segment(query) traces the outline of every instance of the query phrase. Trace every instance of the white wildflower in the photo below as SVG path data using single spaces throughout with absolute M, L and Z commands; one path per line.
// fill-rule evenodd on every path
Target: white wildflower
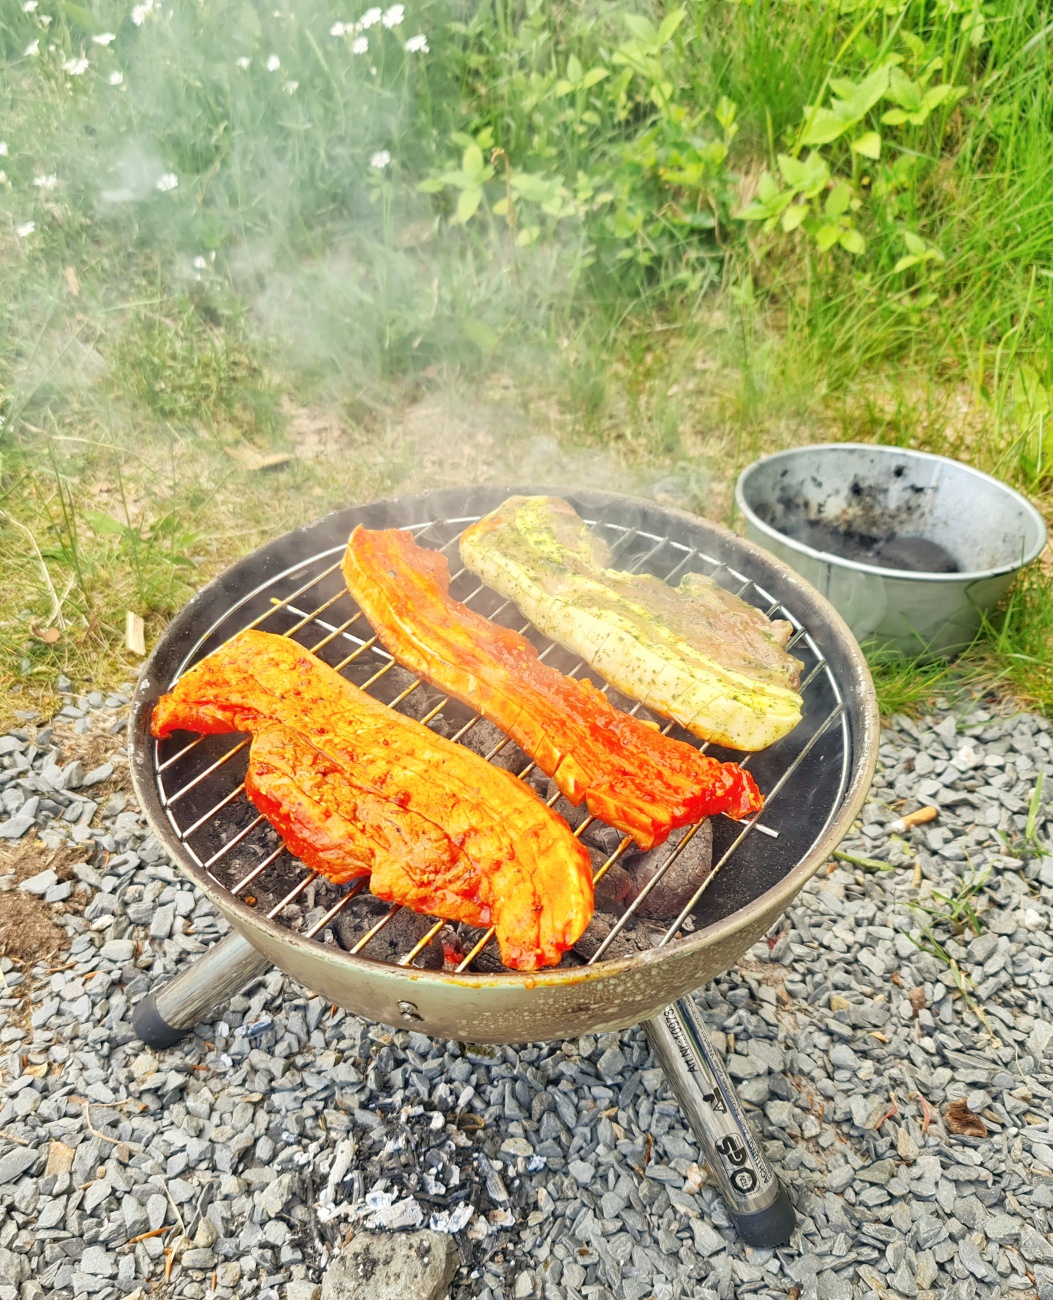
M 287 94 L 292 95 L 298 89 L 299 81 L 291 80 L 285 84 L 284 89 Z
M 382 20 L 382 10 L 378 7 L 371 7 L 363 14 L 359 20 L 358 25 L 359 29 L 367 29 L 374 25 Z
M 405 12 L 404 5 L 400 4 L 394 4 L 385 11 L 382 16 L 382 22 L 385 27 L 389 29 L 402 24 Z
M 368 50 L 369 46 L 368 39 L 364 36 L 358 36 L 352 42 L 350 48 L 353 55 L 358 55 L 365 54 Z
M 8 156 L 8 146 L 6 141 L 0 141 L 0 156 Z
M 207 264 L 206 260 L 203 256 L 199 255 L 194 257 L 193 262 L 194 269 L 203 270 L 207 268 Z
M 152 0 L 144 0 L 144 2 L 134 6 L 131 12 L 131 18 L 134 25 L 141 26 L 147 17 L 153 10 L 153 4 Z
M 16 227 L 16 233 L 19 238 L 26 238 L 35 232 L 36 226 L 35 221 L 30 221 Z
M 275 54 L 271 54 L 266 61 L 266 69 L 271 72 L 275 72 L 280 68 L 281 64 L 280 58 Z
M 384 170 L 391 162 L 391 154 L 387 149 L 377 151 L 371 156 L 369 164 L 371 168 L 378 170 Z
M 57 182 L 57 176 L 53 175 L 39 175 L 34 177 L 32 183 L 34 187 L 49 191 L 55 189 Z
M 248 70 L 251 64 L 250 57 L 243 56 L 236 59 L 236 66 L 242 70 Z
M 123 73 L 119 71 L 114 71 L 109 75 L 108 80 L 109 84 L 113 86 L 117 86 L 123 83 Z
M 329 34 L 334 37 L 342 37 L 345 33 L 348 27 L 342 22 L 337 21 L 333 23 L 329 30 Z
M 6 184 L 8 180 L 6 172 L 2 169 L 0 169 L 0 185 Z
M 47 28 L 49 27 L 52 21 L 51 15 L 41 14 L 38 17 L 38 21 L 42 27 Z
M 92 35 L 92 41 L 97 44 L 105 47 L 110 45 L 116 38 L 116 34 L 109 32 Z
M 32 57 L 39 54 L 39 39 L 34 39 L 26 48 L 23 53 L 23 57 Z
M 155 183 L 155 187 L 158 191 L 165 192 L 171 191 L 177 189 L 179 184 L 178 177 L 173 173 L 164 173 Z
M 407 53 L 429 53 L 429 46 L 425 34 L 417 34 L 406 41 L 404 47 Z
M 38 0 L 26 0 L 22 7 L 24 13 L 32 13 L 36 11 L 38 7 Z
M 65 72 L 72 76 L 78 76 L 83 74 L 89 66 L 87 58 L 70 58 L 63 63 L 62 67 Z

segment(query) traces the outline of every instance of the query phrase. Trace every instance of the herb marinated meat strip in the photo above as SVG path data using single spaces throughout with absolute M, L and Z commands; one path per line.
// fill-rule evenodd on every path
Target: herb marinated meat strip
M 155 706 L 151 731 L 159 739 L 178 729 L 206 733 L 248 732 L 253 736 L 245 792 L 304 864 L 338 883 L 369 874 L 373 894 L 421 912 L 482 927 L 495 926 L 504 964 L 524 971 L 555 964 L 585 930 L 594 909 L 590 856 L 564 823 L 523 782 L 372 699 L 289 638 L 245 630 L 185 674 Z
M 511 599 L 542 633 L 573 651 L 615 687 L 705 739 L 740 750 L 764 749 L 787 734 L 800 720 L 803 702 L 797 691 L 802 664 L 783 649 L 792 631 L 789 622 L 773 620 L 700 574 L 687 574 L 675 589 L 654 577 L 611 570 L 609 550 L 564 500 L 550 497 L 513 497 L 462 533 L 459 549 L 465 566 L 501 595 Z
M 342 568 L 348 587 L 388 651 L 409 669 L 472 707 L 510 736 L 575 805 L 585 800 L 590 813 L 630 834 L 644 850 L 664 841 L 672 828 L 694 823 L 720 811 L 738 819 L 758 810 L 763 802 L 751 775 L 734 764 L 723 764 L 617 709 L 589 682 L 570 678 L 540 661 L 534 647 L 515 631 L 498 626 L 450 597 L 448 561 L 440 553 L 419 548 L 409 532 L 398 530 L 370 531 L 358 526 L 351 536 Z

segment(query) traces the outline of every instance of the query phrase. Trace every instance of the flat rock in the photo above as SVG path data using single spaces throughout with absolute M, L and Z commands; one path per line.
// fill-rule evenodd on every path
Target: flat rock
M 0 1186 L 12 1182 L 32 1167 L 36 1162 L 39 1153 L 34 1147 L 15 1147 L 0 1157 Z
M 447 1235 L 427 1230 L 389 1234 L 359 1233 L 329 1267 L 322 1285 L 321 1300 L 443 1300 L 456 1271 L 458 1258 L 455 1246 Z

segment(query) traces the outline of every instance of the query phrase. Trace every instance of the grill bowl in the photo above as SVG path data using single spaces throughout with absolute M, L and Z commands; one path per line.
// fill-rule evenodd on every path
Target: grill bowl
M 530 486 L 440 489 L 344 510 L 259 548 L 212 582 L 177 615 L 156 646 L 140 677 L 133 708 L 131 775 L 141 805 L 166 850 L 244 937 L 271 960 L 317 993 L 357 1014 L 392 1025 L 411 1025 L 439 1037 L 497 1043 L 564 1037 L 636 1024 L 730 967 L 777 919 L 845 835 L 865 799 L 876 763 L 878 723 L 874 692 L 862 653 L 840 617 L 811 586 L 760 548 L 700 518 L 625 496 L 589 490 L 559 492 L 613 544 L 617 564 L 666 576 L 696 568 L 796 626 L 794 653 L 805 661 L 805 717 L 791 735 L 749 761 L 770 801 L 755 823 L 742 828 L 721 818 L 715 828 L 715 870 L 691 917 L 692 933 L 667 932 L 663 945 L 631 957 L 532 973 L 460 974 L 428 971 L 354 955 L 291 930 L 232 890 L 229 878 L 263 859 L 243 856 L 252 843 L 236 759 L 223 757 L 238 741 L 214 749 L 177 736 L 158 745 L 148 733 L 153 706 L 182 672 L 250 623 L 314 645 L 322 632 L 328 661 L 342 660 L 348 643 L 377 666 L 387 662 L 358 624 L 342 632 L 355 608 L 334 568 L 353 526 L 412 528 L 423 544 L 444 545 L 453 559 L 459 530 L 513 494 L 554 491 Z M 548 660 L 566 668 L 573 662 L 560 651 Z

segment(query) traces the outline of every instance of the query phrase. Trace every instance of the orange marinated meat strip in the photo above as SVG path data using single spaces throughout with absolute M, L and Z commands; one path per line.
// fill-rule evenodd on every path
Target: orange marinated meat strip
M 570 678 L 540 661 L 534 647 L 520 634 L 489 621 L 449 596 L 449 567 L 443 554 L 419 547 L 410 533 L 400 530 L 369 531 L 359 526 L 351 535 L 342 567 L 349 589 L 387 649 L 403 665 L 482 714 L 512 738 L 574 805 L 585 800 L 589 813 L 630 834 L 644 850 L 661 843 L 673 829 L 721 812 L 740 819 L 760 810 L 763 800 L 751 775 L 736 764 L 720 762 L 617 709 L 589 681 Z
M 151 730 L 158 739 L 178 730 L 212 733 L 247 732 L 253 736 L 245 791 L 304 864 L 338 883 L 368 874 L 373 894 L 417 911 L 480 927 L 495 926 L 504 964 L 523 971 L 557 963 L 585 930 L 594 909 L 590 856 L 566 826 L 523 782 L 371 698 L 294 641 L 259 631 L 244 631 L 187 672 L 155 706 Z

